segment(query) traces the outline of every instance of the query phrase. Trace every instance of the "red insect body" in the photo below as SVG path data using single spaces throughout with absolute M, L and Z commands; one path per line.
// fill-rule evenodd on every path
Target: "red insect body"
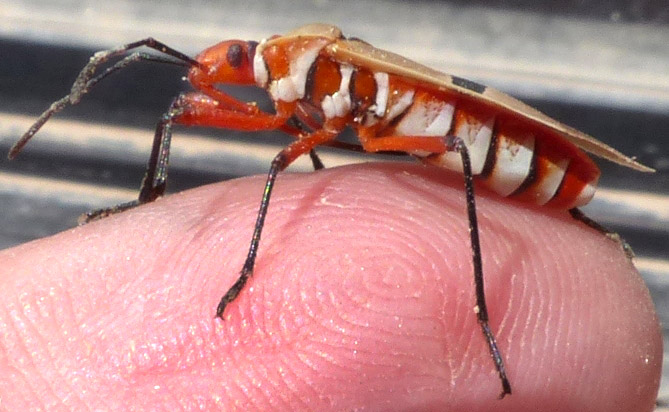
M 473 174 L 484 184 L 504 196 L 564 209 L 586 204 L 592 197 L 599 175 L 598 169 L 589 157 L 558 130 L 512 109 L 482 99 L 491 89 L 453 77 L 450 84 L 434 76 L 431 82 L 384 71 L 384 65 L 363 65 L 337 58 L 338 49 L 357 41 L 343 39 L 337 29 L 327 26 L 306 27 L 286 36 L 276 37 L 258 45 L 254 42 L 226 41 L 206 50 L 196 58 L 202 67 L 193 66 L 188 77 L 194 86 L 213 98 L 214 102 L 189 104 L 183 116 L 174 119 L 181 124 L 200 124 L 247 130 L 281 128 L 301 139 L 306 135 L 301 131 L 291 131 L 283 125 L 292 115 L 319 132 L 317 139 L 307 140 L 294 155 L 302 154 L 318 144 L 333 140 L 346 125 L 354 127 L 365 152 L 396 151 L 412 154 L 425 163 L 462 171 L 460 156 L 446 145 L 442 136 L 453 135 L 461 138 L 470 152 Z M 254 84 L 266 88 L 277 106 L 276 117 L 257 112 L 254 106 L 239 107 L 238 102 L 232 103 L 212 86 L 217 83 Z M 236 114 L 222 112 L 221 108 L 253 114 L 245 119 Z M 517 101 L 496 91 L 513 104 Z M 231 46 L 238 49 L 231 60 Z M 463 82 L 466 93 L 456 84 Z M 421 67 L 410 61 L 412 67 Z

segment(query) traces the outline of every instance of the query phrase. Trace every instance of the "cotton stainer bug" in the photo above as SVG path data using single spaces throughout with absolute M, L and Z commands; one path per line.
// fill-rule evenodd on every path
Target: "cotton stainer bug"
M 144 60 L 181 65 L 189 68 L 188 80 L 199 91 L 180 94 L 157 124 L 148 167 L 136 201 L 88 213 L 87 221 L 155 200 L 165 192 L 172 124 L 199 125 L 250 131 L 281 129 L 297 139 L 278 153 L 271 164 L 247 257 L 238 279 L 221 299 L 215 314 L 221 318 L 227 305 L 236 299 L 252 274 L 271 194 L 277 175 L 301 155 L 310 153 L 315 168 L 323 167 L 312 149 L 319 145 L 331 145 L 371 152 L 389 151 L 410 154 L 424 163 L 458 171 L 464 174 L 476 297 L 475 311 L 502 384 L 501 397 L 512 392 L 502 357 L 490 326 L 484 291 L 483 274 L 476 213 L 473 178 L 501 195 L 570 211 L 573 216 L 601 230 L 606 231 L 582 215 L 576 207 L 586 204 L 593 195 L 600 172 L 585 151 L 639 171 L 654 171 L 585 134 L 558 122 L 505 94 L 470 81 L 436 71 L 358 40 L 345 38 L 337 27 L 323 24 L 311 24 L 261 42 L 233 40 L 222 42 L 204 51 L 193 59 L 151 38 L 95 54 L 77 77 L 69 95 L 53 103 L 10 150 L 9 159 L 13 158 L 51 116 L 68 105 L 75 104 L 99 81 L 135 61 Z M 255 85 L 266 89 L 274 103 L 277 114 L 262 113 L 255 104 L 240 101 L 215 88 L 217 84 Z M 96 76 L 95 70 L 110 59 L 142 46 L 154 49 L 168 56 L 164 57 L 138 52 L 126 56 Z M 345 145 L 334 140 L 346 126 L 351 126 L 359 136 L 360 146 Z

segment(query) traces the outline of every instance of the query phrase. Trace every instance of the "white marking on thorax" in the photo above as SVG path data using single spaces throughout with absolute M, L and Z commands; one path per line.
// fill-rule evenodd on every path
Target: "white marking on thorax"
M 272 81 L 270 85 L 269 92 L 271 96 L 274 101 L 279 101 L 291 102 L 296 100 L 300 97 L 299 92 L 292 78 L 290 77 L 285 77 L 280 79 Z
M 549 165 L 545 176 L 536 176 L 541 180 L 539 184 L 536 188 L 536 204 L 543 205 L 553 198 L 557 191 L 565 175 L 568 166 L 570 162 L 569 158 L 559 159 L 558 163 L 552 163 Z
M 270 95 L 274 101 L 279 101 L 291 102 L 303 98 L 305 93 L 306 81 L 309 69 L 319 55 L 320 51 L 326 43 L 324 42 L 314 42 L 309 48 L 305 48 L 300 55 L 289 63 L 289 75 L 280 79 L 272 81 L 269 87 L 269 91 Z
M 377 89 L 374 108 L 374 112 L 377 117 L 383 117 L 386 111 L 388 99 L 389 89 L 389 77 L 387 73 L 382 72 L 378 72 L 373 74 L 376 82 Z
M 264 45 L 267 41 L 267 39 L 263 39 L 256 47 L 253 62 L 254 77 L 257 87 L 265 88 L 267 84 L 269 76 L 265 62 L 261 52 L 264 50 Z
M 510 137 L 498 132 L 496 160 L 492 171 L 487 182 L 488 186 L 503 196 L 507 196 L 514 192 L 523 182 L 528 175 L 530 171 L 533 156 L 535 141 L 535 137 L 530 134 Z
M 351 77 L 354 70 L 352 65 L 345 64 L 341 64 L 340 68 L 341 78 L 340 87 L 338 91 L 331 95 L 326 95 L 321 103 L 321 106 L 325 117 L 328 119 L 336 117 L 342 117 L 349 113 L 351 109 L 351 100 L 349 92 L 349 86 Z

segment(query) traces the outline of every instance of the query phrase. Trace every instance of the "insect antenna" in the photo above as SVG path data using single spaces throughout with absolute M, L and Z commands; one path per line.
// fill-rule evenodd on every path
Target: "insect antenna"
M 48 109 L 44 111 L 23 136 L 10 149 L 8 156 L 10 160 L 16 157 L 27 143 L 53 115 L 59 112 L 69 105 L 76 105 L 87 92 L 103 79 L 137 61 L 149 61 L 180 66 L 188 68 L 195 66 L 202 67 L 200 63 L 184 54 L 152 38 L 148 38 L 112 49 L 98 52 L 93 55 L 74 81 L 70 93 L 62 98 L 52 103 Z M 136 52 L 123 58 L 98 75 L 94 76 L 97 68 L 112 58 L 142 46 L 154 49 L 173 58 L 153 55 L 143 52 Z

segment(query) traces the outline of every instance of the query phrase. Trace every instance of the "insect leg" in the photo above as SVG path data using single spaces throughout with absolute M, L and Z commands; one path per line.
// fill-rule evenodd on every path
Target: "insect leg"
M 317 154 L 314 149 L 313 149 L 309 151 L 309 156 L 312 162 L 312 163 L 314 170 L 320 170 L 325 168 L 325 167 L 320 158 Z
M 625 253 L 628 259 L 632 260 L 635 256 L 634 252 L 629 244 L 617 233 L 610 230 L 587 216 L 578 208 L 569 209 L 570 215 L 575 219 L 583 223 L 589 227 L 596 230 L 615 242 L 618 243 Z
M 345 127 L 345 122 L 339 122 L 340 119 L 334 119 L 332 124 L 326 124 L 323 129 L 318 130 L 309 136 L 294 142 L 279 153 L 272 162 L 268 175 L 259 209 L 249 250 L 247 257 L 241 271 L 240 276 L 221 299 L 217 307 L 216 316 L 223 319 L 223 314 L 227 305 L 231 302 L 235 300 L 247 282 L 253 271 L 259 243 L 261 235 L 268 209 L 270 198 L 277 175 L 292 163 L 297 157 L 310 151 L 317 145 L 321 144 L 334 139 L 339 132 Z
M 290 121 L 295 127 L 295 133 L 287 133 L 292 134 L 298 139 L 302 137 L 310 134 L 315 130 L 319 130 L 322 126 L 314 123 L 302 105 L 298 104 L 295 107 L 295 112 Z M 320 170 L 324 168 L 324 164 L 313 148 L 309 153 L 309 154 L 314 170 Z
M 409 153 L 416 151 L 439 153 L 446 151 L 456 151 L 460 153 L 462 162 L 465 182 L 465 189 L 474 272 L 474 277 L 476 301 L 476 315 L 489 347 L 490 352 L 502 384 L 501 398 L 511 393 L 511 387 L 506 374 L 504 363 L 493 333 L 489 325 L 489 318 L 485 296 L 480 243 L 475 202 L 473 177 L 471 169 L 471 162 L 467 148 L 463 141 L 457 136 L 447 136 L 443 138 L 420 136 L 397 136 L 375 137 L 371 129 L 359 128 L 358 134 L 365 150 L 371 151 L 400 150 Z
M 502 356 L 493 333 L 489 325 L 489 318 L 485 296 L 480 243 L 475 203 L 473 176 L 471 169 L 471 162 L 467 148 L 462 140 L 456 136 L 437 137 L 423 136 L 388 136 L 376 137 L 373 129 L 361 127 L 357 130 L 362 145 L 365 150 L 374 152 L 385 151 L 402 151 L 408 153 L 416 152 L 441 153 L 448 151 L 456 151 L 460 153 L 462 162 L 465 181 L 465 187 L 474 273 L 476 301 L 476 313 L 478 321 L 488 344 L 490 353 L 495 364 L 502 386 L 501 398 L 507 394 L 511 394 L 511 387 L 507 377 Z
M 476 300 L 476 305 L 475 310 L 479 324 L 488 343 L 489 349 L 499 375 L 502 385 L 502 391 L 499 398 L 503 398 L 506 394 L 511 394 L 511 387 L 507 377 L 502 356 L 493 333 L 489 325 L 489 318 L 485 298 L 484 283 L 482 267 L 481 251 L 475 202 L 473 178 L 471 168 L 471 163 L 468 151 L 463 141 L 458 136 L 445 136 L 447 146 L 450 150 L 454 150 L 460 153 L 463 166 L 463 170 L 465 182 L 465 189 L 469 226 L 470 238 L 472 250 L 474 273 Z
M 434 136 L 387 136 L 377 137 L 373 128 L 363 127 L 358 127 L 357 132 L 358 136 L 364 150 L 368 152 L 403 152 L 409 154 L 415 151 L 427 152 L 434 154 L 441 154 L 448 150 L 443 138 Z
M 270 115 L 262 112 L 251 115 L 220 108 L 215 100 L 200 92 L 193 92 L 180 94 L 172 103 L 170 107 L 157 124 L 150 157 L 137 200 L 111 207 L 92 211 L 86 214 L 80 219 L 80 223 L 87 223 L 155 200 L 164 194 L 166 188 L 168 164 L 172 131 L 172 124 L 215 126 L 243 130 L 270 130 L 281 126 L 289 115 L 285 114 Z
M 185 55 L 150 38 L 138 42 L 132 43 L 113 49 L 96 53 L 78 75 L 69 94 L 51 104 L 49 108 L 43 112 L 29 129 L 11 148 L 8 155 L 8 159 L 13 159 L 27 143 L 53 115 L 59 112 L 68 106 L 77 104 L 86 93 L 99 82 L 111 74 L 124 68 L 133 62 L 140 61 L 150 61 L 187 67 L 200 64 Z M 95 71 L 99 65 L 104 63 L 113 57 L 141 46 L 151 47 L 179 60 L 175 60 L 140 52 L 133 53 L 112 65 L 99 75 L 94 76 Z
M 284 132 L 293 136 L 298 140 L 311 133 L 304 128 L 304 125 L 298 123 L 295 127 L 286 124 L 279 129 Z M 320 170 L 324 168 L 324 165 L 319 157 L 313 149 L 309 151 L 309 156 L 313 166 L 314 170 Z M 290 119 L 296 119 L 294 117 Z
M 159 197 L 163 195 L 166 188 L 167 174 L 167 169 L 169 157 L 172 131 L 172 125 L 175 118 L 182 112 L 181 99 L 178 98 L 173 101 L 168 110 L 161 118 L 158 123 L 155 130 L 151 153 L 145 174 L 140 187 L 140 192 L 137 200 L 124 203 L 108 208 L 98 209 L 87 213 L 80 218 L 80 224 L 86 223 L 106 217 L 155 200 Z
M 190 100 L 188 105 L 195 108 L 193 115 L 185 113 L 179 123 L 183 124 L 213 126 L 243 130 L 263 130 L 278 129 L 299 139 L 309 135 L 302 129 L 296 128 L 286 124 L 295 105 L 291 104 L 283 107 L 279 104 L 276 117 L 263 112 L 257 111 L 253 113 L 239 112 L 235 109 L 239 106 L 256 107 L 227 96 L 225 104 L 235 101 L 231 108 L 219 106 L 222 91 L 212 91 L 205 87 L 202 93 L 195 93 L 182 99 Z M 324 165 L 313 149 L 309 154 L 315 170 L 323 169 Z M 264 121 L 260 119 L 265 119 L 270 122 Z M 185 120 L 187 116 L 190 120 Z
M 285 123 L 280 129 L 282 131 L 293 136 L 297 139 L 300 139 L 309 134 L 305 129 L 301 128 L 301 124 L 297 127 L 293 127 Z M 309 153 L 309 154 L 314 170 L 320 170 L 324 168 L 324 165 L 319 157 L 313 148 Z

